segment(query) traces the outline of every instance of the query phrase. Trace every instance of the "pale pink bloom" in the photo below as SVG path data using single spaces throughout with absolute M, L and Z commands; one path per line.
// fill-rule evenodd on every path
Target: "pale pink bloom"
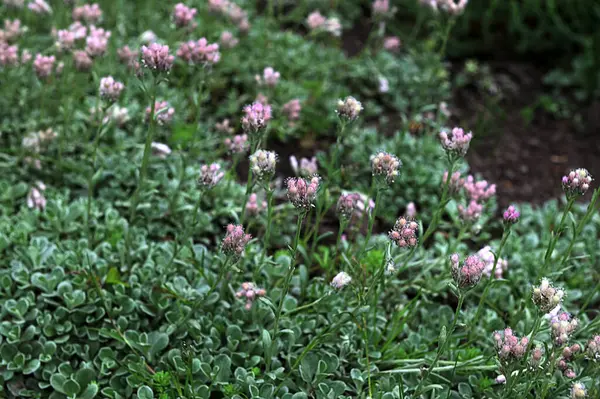
M 465 221 L 473 222 L 480 218 L 483 209 L 483 205 L 482 205 L 476 201 L 471 200 L 466 208 L 460 204 L 458 206 L 458 211 L 461 218 Z
M 463 187 L 469 199 L 475 201 L 479 202 L 486 201 L 496 194 L 496 184 L 489 184 L 486 180 L 479 181 L 475 181 L 473 176 L 469 175 L 464 182 Z
M 128 109 L 124 107 L 120 107 L 116 104 L 109 108 L 103 121 L 105 124 L 111 122 L 118 126 L 122 126 L 129 121 L 130 117 L 129 116 Z
M 32 59 L 32 55 L 30 51 L 28 50 L 23 50 L 21 54 L 21 63 L 24 64 L 25 64 L 31 61 Z
M 510 205 L 505 211 L 503 214 L 503 218 L 505 223 L 509 224 L 513 224 L 517 223 L 520 217 L 520 212 L 512 205 Z
M 589 340 L 586 346 L 586 354 L 587 358 L 595 362 L 600 362 L 600 335 L 595 335 L 594 337 Z
M 189 26 L 192 22 L 197 12 L 197 9 L 188 7 L 182 3 L 177 3 L 174 8 L 173 16 L 176 26 L 181 27 Z
M 72 49 L 75 43 L 75 34 L 68 30 L 59 30 L 57 33 L 57 40 L 56 45 L 59 50 L 63 51 Z
M 352 96 L 348 96 L 343 100 L 338 100 L 337 105 L 336 111 L 339 117 L 345 120 L 349 121 L 353 121 L 358 118 L 359 114 L 363 109 L 361 102 L 357 100 Z
M 41 211 L 45 209 L 47 202 L 45 197 L 42 192 L 45 191 L 46 187 L 43 182 L 38 182 L 33 186 L 32 186 L 27 197 L 27 204 L 28 208 L 33 209 L 37 209 Z
M 81 6 L 74 8 L 72 12 L 72 18 L 76 21 L 83 20 L 88 23 L 95 23 L 99 22 L 102 17 L 102 11 L 97 3 L 92 4 L 85 4 Z
M 292 168 L 296 175 L 298 175 L 306 177 L 310 177 L 316 174 L 318 170 L 317 160 L 314 156 L 310 159 L 302 157 L 299 164 L 296 157 L 292 155 L 290 158 L 290 163 Z
M 246 105 L 243 110 L 244 111 L 244 115 L 241 120 L 244 131 L 252 133 L 255 133 L 265 128 L 268 121 L 272 118 L 271 111 L 271 107 L 268 105 L 264 105 L 260 102 L 256 102 L 250 105 Z
M 277 155 L 275 152 L 262 150 L 258 149 L 254 154 L 250 155 L 249 159 L 250 165 L 250 169 L 256 178 L 260 180 L 265 180 L 269 179 L 274 175 L 277 161 Z
M 86 51 L 80 50 L 74 50 L 73 53 L 73 57 L 75 68 L 79 71 L 88 71 L 92 68 L 93 61 Z
M 51 14 L 52 10 L 50 6 L 46 1 L 42 0 L 32 0 L 28 5 L 29 10 L 30 10 L 37 14 Z
M 148 46 L 142 46 L 141 53 L 142 51 L 142 59 L 146 67 L 154 71 L 161 72 L 168 72 L 171 68 L 173 64 L 174 60 L 174 56 L 169 54 L 169 47 L 165 45 L 161 45 L 157 43 L 153 43 Z
M 573 170 L 567 175 L 562 177 L 562 185 L 563 189 L 567 194 L 572 195 L 584 195 L 588 190 L 593 179 L 589 172 L 583 168 Z
M 246 300 L 245 309 L 249 311 L 252 307 L 254 302 L 258 297 L 266 296 L 266 290 L 261 288 L 257 288 L 254 283 L 250 282 L 243 282 L 240 290 L 236 292 L 236 297 L 241 298 Z
M 287 117 L 289 121 L 295 121 L 299 119 L 302 107 L 299 99 L 293 99 L 283 105 L 282 109 L 282 113 Z
M 326 20 L 326 18 L 318 11 L 313 11 L 307 18 L 307 24 L 311 30 L 315 30 L 321 28 L 325 24 Z
M 470 142 L 473 136 L 471 132 L 465 133 L 463 129 L 456 127 L 450 132 L 444 131 L 440 132 L 439 136 L 442 146 L 446 152 L 454 156 L 464 157 L 469 149 Z
M 26 29 L 21 25 L 21 21 L 18 19 L 13 20 L 5 19 L 4 22 L 4 29 L 0 31 L 0 42 L 4 41 L 5 42 L 11 42 L 19 37 Z
M 75 40 L 79 40 L 84 39 L 87 35 L 87 27 L 82 24 L 78 21 L 76 21 L 70 25 L 68 30 L 73 34 Z
M 119 97 L 124 88 L 123 83 L 114 80 L 112 76 L 104 77 L 100 80 L 100 85 L 99 92 L 101 97 L 106 99 L 110 101 L 116 101 Z
M 565 345 L 568 341 L 573 332 L 575 331 L 579 324 L 578 320 L 571 317 L 570 313 L 564 312 L 560 312 L 559 314 L 552 318 L 550 322 L 551 330 L 551 335 L 553 339 L 555 344 L 559 346 Z
M 89 29 L 89 33 L 86 39 L 86 45 L 85 49 L 88 54 L 92 57 L 96 57 L 104 55 L 107 49 L 108 44 L 108 40 L 111 36 L 111 32 L 105 30 L 101 28 L 97 28 L 92 25 Z
M 262 77 L 258 75 L 255 76 L 256 81 L 261 85 L 264 85 L 270 87 L 275 87 L 280 79 L 280 73 L 276 71 L 271 67 L 268 67 L 264 69 Z
M 232 138 L 226 138 L 224 141 L 225 146 L 233 153 L 236 154 L 243 153 L 247 151 L 249 146 L 248 140 L 248 136 L 245 134 L 241 135 L 236 135 Z
M 128 46 L 127 45 L 123 47 L 118 49 L 117 52 L 119 58 L 122 63 L 129 66 L 132 66 L 133 64 L 137 59 L 139 55 L 139 51 L 133 50 Z
M 212 65 L 218 62 L 220 59 L 219 45 L 215 43 L 209 44 L 206 38 L 202 38 L 197 41 L 189 41 L 181 44 L 177 52 L 178 57 L 191 64 L 199 64 Z
M 232 33 L 228 31 L 225 31 L 221 33 L 220 38 L 220 44 L 225 48 L 232 48 L 236 47 L 239 42 L 239 41 Z
M 403 248 L 413 248 L 417 245 L 418 241 L 417 235 L 419 226 L 417 222 L 413 220 L 402 217 L 397 220 L 393 229 L 389 232 L 388 236 L 398 247 Z
M 215 163 L 208 165 L 202 165 L 200 171 L 200 175 L 198 180 L 199 184 L 208 189 L 212 188 L 218 184 L 225 175 L 221 168 L 220 164 Z
M 374 15 L 379 16 L 387 14 L 390 10 L 389 0 L 375 0 L 372 5 L 373 13 Z
M 265 201 L 260 202 L 256 193 L 252 193 L 249 197 L 248 202 L 246 206 L 246 211 L 248 215 L 252 216 L 256 216 L 262 212 L 263 210 L 267 208 L 267 202 Z
M 35 71 L 37 75 L 40 79 L 44 79 L 49 77 L 52 73 L 53 68 L 56 60 L 54 56 L 44 56 L 38 53 L 35 58 L 33 65 Z
M 414 218 L 416 216 L 417 212 L 416 206 L 414 202 L 409 202 L 407 205 L 405 213 L 406 217 L 410 219 Z
M 331 282 L 331 286 L 336 289 L 341 289 L 351 283 L 352 279 L 350 275 L 348 273 L 344 272 L 340 272 L 333 278 Z
M 157 157 L 161 159 L 165 159 L 170 155 L 172 151 L 168 145 L 161 143 L 156 142 L 152 142 L 151 144 L 152 154 Z
M 19 62 L 18 51 L 18 46 L 14 45 L 9 45 L 8 43 L 0 41 L 0 66 L 2 67 L 13 66 L 17 66 Z
M 477 256 L 479 256 L 485 263 L 484 274 L 489 277 L 491 276 L 495 258 L 490 246 L 485 246 L 477 252 Z M 503 277 L 503 272 L 506 272 L 508 268 L 508 262 L 500 257 L 496 265 L 496 269 L 494 273 L 494 278 L 499 279 Z
M 372 172 L 373 176 L 380 176 L 385 177 L 386 182 L 389 184 L 394 182 L 399 175 L 399 171 L 403 163 L 394 155 L 386 152 L 381 151 L 371 157 Z
M 478 255 L 471 255 L 466 258 L 462 265 L 460 263 L 458 254 L 454 254 L 450 257 L 451 261 L 451 274 L 458 287 L 462 289 L 468 289 L 474 287 L 481 279 L 485 267 L 485 263 Z
M 242 225 L 237 225 L 229 224 L 226 229 L 227 233 L 222 243 L 222 250 L 226 255 L 238 257 L 244 254 L 246 244 L 251 240 L 251 234 L 244 234 L 244 229 Z
M 156 101 L 155 104 L 154 115 L 159 125 L 164 125 L 170 123 L 174 117 L 175 109 L 169 105 L 168 101 Z M 150 106 L 145 109 L 146 119 L 149 119 L 152 110 Z
M 328 18 L 325 22 L 323 26 L 323 29 L 327 32 L 328 32 L 334 36 L 337 37 L 341 36 L 342 26 L 338 18 L 334 17 L 330 18 Z
M 401 40 L 396 36 L 389 36 L 385 38 L 384 39 L 383 46 L 385 50 L 393 52 L 398 51 L 401 45 Z
M 231 134 L 234 132 L 234 128 L 230 125 L 230 120 L 225 118 L 222 122 L 218 122 L 215 124 L 215 128 L 218 132 Z
M 150 30 L 145 30 L 140 36 L 140 42 L 147 45 L 155 43 L 159 40 L 157 36 L 154 32 Z
M 308 180 L 303 179 L 305 178 L 290 178 L 286 180 L 287 192 L 287 196 L 290 201 L 297 208 L 307 210 L 313 207 L 316 199 L 320 181 L 319 177 L 315 176 Z
M 498 355 L 499 359 L 504 363 L 508 363 L 522 359 L 526 352 L 529 341 L 527 337 L 518 338 L 509 327 L 501 331 L 494 332 L 493 337 Z

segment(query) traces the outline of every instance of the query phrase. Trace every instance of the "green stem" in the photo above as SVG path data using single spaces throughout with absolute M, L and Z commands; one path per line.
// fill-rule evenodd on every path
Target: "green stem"
M 451 326 L 446 335 L 446 337 L 440 348 L 438 350 L 436 356 L 431 364 L 425 372 L 414 394 L 414 397 L 418 397 L 420 395 L 423 383 L 426 381 L 442 355 L 445 351 L 448 344 L 451 341 L 453 333 L 457 324 L 459 316 L 459 313 L 462 307 L 465 297 L 463 293 L 459 291 L 459 298 L 457 307 L 455 313 L 453 322 Z
M 444 57 L 448 41 L 452 29 L 456 21 L 456 19 L 452 17 L 448 22 L 446 26 L 446 29 L 444 33 L 442 44 L 439 54 L 442 58 Z
M 543 266 L 539 270 L 537 280 L 547 273 L 547 270 L 550 263 L 551 257 L 565 224 L 567 216 L 569 213 L 575 201 L 575 196 L 568 199 L 567 204 L 565 208 L 558 226 L 555 231 L 554 230 L 544 257 L 544 262 Z
M 91 206 L 93 198 L 94 183 L 94 179 L 96 167 L 96 160 L 98 147 L 102 132 L 103 124 L 103 118 L 104 112 L 100 112 L 100 118 L 99 123 L 93 143 L 93 149 L 91 166 L 91 170 L 87 182 L 88 186 L 87 195 L 88 195 L 86 207 L 86 234 L 88 241 L 88 247 L 91 249 L 93 246 L 93 240 L 90 223 L 91 219 Z M 100 103 L 100 100 L 97 101 Z M 100 106 L 97 107 L 100 109 Z
M 183 245 L 178 245 L 176 240 L 175 247 L 172 256 L 167 267 L 167 271 L 172 266 L 181 248 L 187 246 L 190 236 L 192 236 L 195 228 L 197 224 L 197 219 L 199 211 L 201 204 L 203 191 L 200 191 L 199 196 L 194 208 L 193 213 L 192 225 L 186 225 L 184 232 L 183 239 Z M 193 254 L 193 244 L 190 249 Z
M 376 188 L 375 206 L 372 213 L 369 218 L 368 227 L 367 233 L 360 253 L 358 259 L 360 260 L 364 254 L 369 241 L 370 241 L 375 220 L 380 203 L 382 189 Z M 368 209 L 368 197 L 365 205 L 365 209 Z M 373 188 L 376 184 L 374 178 L 373 180 Z
M 263 251 L 260 258 L 259 267 L 261 267 L 265 257 L 268 251 L 270 239 L 271 226 L 272 218 L 272 214 L 273 208 L 272 203 L 274 191 L 267 183 L 266 189 L 267 193 L 267 222 L 265 234 L 263 240 Z
M 593 194 L 592 199 L 588 205 L 586 212 L 584 216 L 579 222 L 574 232 L 568 248 L 563 257 L 559 269 L 562 269 L 567 261 L 570 255 L 574 245 L 577 239 L 581 233 L 583 229 L 587 224 L 591 218 L 597 211 L 596 207 L 596 203 L 600 194 L 600 189 L 596 189 Z
M 362 325 L 363 334 L 363 338 L 365 349 L 365 357 L 367 369 L 369 396 L 371 399 L 373 396 L 373 391 L 371 373 L 370 361 L 369 350 L 369 338 L 367 328 L 367 322 L 365 316 L 363 312 L 362 318 L 363 326 Z
M 443 187 L 441 200 L 435 212 L 431 222 L 428 227 L 423 236 L 422 240 L 422 244 L 424 244 L 437 227 L 439 220 L 444 209 L 447 203 L 448 199 L 449 188 L 455 166 L 455 160 L 449 160 L 449 168 L 446 181 Z

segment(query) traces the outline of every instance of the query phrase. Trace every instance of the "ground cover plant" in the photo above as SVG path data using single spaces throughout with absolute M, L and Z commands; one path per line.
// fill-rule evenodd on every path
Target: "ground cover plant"
M 562 197 L 538 206 L 523 203 L 497 207 L 497 187 L 471 171 L 465 157 L 482 132 L 451 124 L 449 109 L 451 82 L 445 55 L 452 30 L 467 6 L 467 1 L 409 2 L 431 18 L 433 35 L 403 46 L 391 23 L 403 2 L 306 2 L 209 0 L 188 2 L 104 1 L 97 3 L 3 0 L 0 9 L 4 20 L 0 36 L 0 168 L 0 398 L 162 398 L 600 398 L 600 305 L 598 188 L 585 165 L 563 171 Z M 361 15 L 371 21 L 360 48 L 351 54 L 343 48 L 344 34 Z

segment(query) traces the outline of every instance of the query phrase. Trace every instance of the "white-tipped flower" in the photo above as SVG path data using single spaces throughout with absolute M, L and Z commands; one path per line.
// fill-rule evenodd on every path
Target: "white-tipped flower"
M 571 399 L 582 399 L 587 397 L 587 392 L 586 388 L 584 384 L 580 382 L 574 382 L 571 388 Z
M 471 132 L 465 133 L 463 129 L 456 127 L 450 132 L 442 131 L 439 135 L 440 141 L 444 149 L 449 155 L 463 157 L 465 156 L 468 150 L 473 136 Z
M 399 170 L 402 165 L 401 161 L 394 155 L 386 152 L 381 151 L 371 157 L 372 171 L 373 176 L 383 176 L 388 184 L 393 183 L 395 179 L 399 174 Z
M 277 156 L 275 152 L 261 150 L 257 150 L 254 154 L 250 155 L 249 159 L 250 161 L 250 167 L 254 175 L 260 180 L 270 179 L 274 175 L 277 160 Z
M 333 278 L 331 282 L 331 286 L 337 289 L 341 289 L 351 283 L 352 279 L 348 273 L 344 272 L 340 272 Z
M 580 169 L 573 170 L 567 175 L 562 177 L 562 182 L 563 190 L 568 194 L 573 194 L 584 195 L 588 190 L 593 179 L 589 172 L 583 168 L 578 168 Z
M 353 121 L 358 118 L 359 115 L 363 108 L 361 103 L 352 96 L 348 96 L 343 100 L 338 100 L 337 107 L 337 113 L 340 118 L 349 121 Z
M 541 281 L 539 286 L 533 288 L 533 292 L 532 297 L 533 301 L 542 313 L 547 313 L 561 304 L 564 297 L 565 293 L 563 289 L 553 287 L 551 283 L 547 278 L 543 278 Z

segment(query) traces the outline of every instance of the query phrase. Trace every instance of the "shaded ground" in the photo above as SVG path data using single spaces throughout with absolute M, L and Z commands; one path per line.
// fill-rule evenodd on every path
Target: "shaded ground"
M 542 83 L 543 72 L 528 64 L 492 64 L 492 73 L 504 97 L 496 104 L 473 87 L 456 91 L 454 95 L 454 115 L 461 124 L 475 130 L 478 125 L 485 131 L 476 131 L 473 147 L 468 156 L 470 166 L 474 172 L 479 173 L 488 180 L 497 184 L 499 205 L 503 207 L 515 202 L 526 202 L 539 203 L 561 196 L 560 180 L 565 173 L 574 168 L 585 167 L 594 176 L 600 176 L 600 104 L 594 104 L 582 112 L 586 128 L 577 130 L 572 120 L 559 120 L 541 110 L 535 111 L 529 125 L 521 111 L 535 102 L 543 90 Z

